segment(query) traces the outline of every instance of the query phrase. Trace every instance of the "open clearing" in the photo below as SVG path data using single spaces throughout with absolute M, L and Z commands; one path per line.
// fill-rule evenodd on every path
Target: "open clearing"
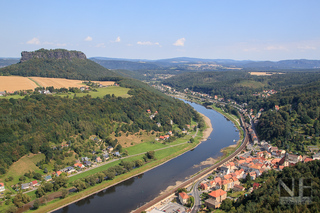
M 36 163 L 44 159 L 46 155 L 42 154 L 28 154 L 21 158 L 16 162 L 11 165 L 7 173 L 4 177 L 0 179 L 2 181 L 4 181 L 4 178 L 7 177 L 11 176 L 15 179 L 11 182 L 9 182 L 10 184 L 15 183 L 17 183 L 20 176 L 22 176 L 27 172 L 30 170 L 33 171 L 38 171 L 39 169 L 36 165 Z
M 39 86 L 46 87 L 53 86 L 53 87 L 58 89 L 63 87 L 67 88 L 72 87 L 77 87 L 79 88 L 86 85 L 82 84 L 83 80 L 74 80 L 59 78 L 55 78 L 33 77 L 11 76 L 0 76 L 0 91 L 5 91 L 9 92 L 14 91 L 34 89 Z M 114 85 L 115 82 L 111 81 L 93 81 L 93 82 L 102 84 L 104 86 L 109 86 Z
M 261 76 L 266 76 L 271 75 L 274 73 L 260 72 L 249 72 L 251 76 L 252 75 Z
M 30 78 L 19 76 L 0 76 L 0 91 L 5 91 L 10 92 L 22 90 L 28 90 L 32 89 L 32 90 L 37 87 L 37 84 L 29 79 Z

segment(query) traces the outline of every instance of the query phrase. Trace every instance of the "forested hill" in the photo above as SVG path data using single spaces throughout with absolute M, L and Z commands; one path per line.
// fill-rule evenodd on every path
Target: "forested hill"
M 252 96 L 253 93 L 271 89 L 278 91 L 288 88 L 303 85 L 320 80 L 320 72 L 314 72 L 303 71 L 299 72 L 285 72 L 264 76 L 251 75 L 249 71 L 227 71 L 223 72 L 200 72 L 184 73 L 164 80 L 162 83 L 170 86 L 176 89 L 181 90 L 188 88 L 194 91 L 204 93 L 211 95 L 217 95 L 227 99 L 232 99 L 240 103 L 247 102 L 247 103 L 251 100 L 256 100 L 256 97 Z
M 20 63 L 14 64 L 0 69 L 0 75 L 8 75 L 31 76 L 49 77 L 58 78 L 63 78 L 85 80 L 108 80 L 108 78 L 119 77 L 120 75 L 112 71 L 107 69 L 96 63 L 92 61 L 87 59 L 84 53 L 77 51 L 70 51 L 58 49 L 59 50 L 49 50 L 41 49 L 34 52 L 22 52 Z
M 277 145 L 279 148 L 288 149 L 294 152 L 297 152 L 301 154 L 309 153 L 307 146 L 312 145 L 320 145 L 319 139 L 320 129 L 320 125 L 319 121 L 320 117 L 320 81 L 318 81 L 310 84 L 289 89 L 271 96 L 270 98 L 250 102 L 248 108 L 254 109 L 254 113 L 258 112 L 259 109 L 263 108 L 264 112 L 262 113 L 257 126 L 257 130 L 259 135 L 259 139 L 271 140 L 272 143 Z M 279 110 L 275 110 L 275 105 L 279 105 Z
M 307 163 L 299 163 L 292 167 L 285 167 L 281 173 L 271 169 L 268 173 L 264 173 L 254 181 L 250 181 L 246 183 L 248 186 L 252 186 L 253 182 L 258 182 L 261 186 L 250 194 L 243 195 L 234 202 L 229 199 L 223 200 L 221 207 L 225 212 L 239 213 L 246 212 L 250 213 L 261 212 L 281 212 L 285 213 L 314 212 L 314 213 L 319 212 L 320 204 L 320 160 L 315 160 Z M 308 205 L 307 204 L 293 205 L 280 205 L 280 196 L 278 188 L 279 183 L 279 179 L 285 180 L 293 178 L 297 179 L 300 178 L 305 178 L 311 180 L 312 194 L 312 203 Z M 304 190 L 304 196 L 309 196 L 310 192 Z M 304 186 L 310 186 L 310 182 L 304 182 Z M 295 188 L 295 197 L 300 191 Z M 284 194 L 280 195 L 284 197 Z M 288 185 L 291 190 L 290 185 Z
M 73 140 L 72 138 L 79 138 L 79 140 L 84 140 L 88 139 L 90 135 L 96 135 L 105 141 L 112 133 L 121 131 L 124 134 L 131 134 L 141 131 L 139 130 L 166 132 L 172 129 L 171 120 L 181 128 L 186 127 L 186 124 L 191 124 L 192 118 L 199 121 L 200 117 L 193 108 L 179 100 L 174 99 L 161 94 L 156 93 L 146 85 L 134 80 L 127 79 L 120 82 L 122 86 L 132 87 L 129 93 L 132 97 L 126 98 L 116 97 L 108 95 L 102 98 L 91 98 L 90 96 L 69 98 L 63 98 L 55 96 L 35 94 L 30 96 L 26 96 L 22 99 L 0 99 L 0 147 L 0 173 L 5 173 L 10 165 L 24 155 L 30 152 L 37 153 L 40 151 L 45 154 L 48 160 L 52 159 L 54 155 L 53 145 L 59 146 L 62 142 Z M 149 109 L 153 112 L 158 111 L 154 119 L 150 119 L 146 110 Z M 73 147 L 71 143 L 71 147 L 79 156 L 84 150 L 80 147 Z M 160 128 L 156 123 L 161 123 Z

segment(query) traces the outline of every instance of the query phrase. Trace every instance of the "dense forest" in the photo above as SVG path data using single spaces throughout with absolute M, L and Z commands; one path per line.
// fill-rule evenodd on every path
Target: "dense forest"
M 276 74 L 265 76 L 260 76 L 250 75 L 250 73 L 246 71 L 226 71 L 224 72 L 216 72 L 186 73 L 174 76 L 163 81 L 163 84 L 168 85 L 181 91 L 186 88 L 198 92 L 205 93 L 211 95 L 217 95 L 226 99 L 232 99 L 240 103 L 247 103 L 251 100 L 257 99 L 257 97 L 251 95 L 260 91 L 271 89 L 278 91 L 288 88 L 306 84 L 319 80 L 320 80 L 320 72 L 288 72 L 281 74 Z
M 120 130 L 124 132 L 135 133 L 141 130 L 152 131 L 167 131 L 172 130 L 170 119 L 182 129 L 186 124 L 190 124 L 192 118 L 196 119 L 200 118 L 191 106 L 185 104 L 181 101 L 168 97 L 158 92 L 154 92 L 152 88 L 135 80 L 125 79 L 119 83 L 123 86 L 132 88 L 128 93 L 132 96 L 128 98 L 117 97 L 108 95 L 102 98 L 92 98 L 89 96 L 81 97 L 65 98 L 47 95 L 35 94 L 19 99 L 0 99 L 0 107 L 1 111 L 0 120 L 0 143 L 2 148 L 0 151 L 0 173 L 5 173 L 10 165 L 28 152 L 36 153 L 40 152 L 44 153 L 48 159 L 52 158 L 52 145 L 56 144 L 60 144 L 64 141 L 69 141 L 72 136 L 79 136 L 84 139 L 92 135 L 96 135 L 105 141 L 111 133 Z M 158 111 L 154 119 L 150 119 L 145 110 L 149 109 L 153 112 Z M 156 125 L 157 122 L 161 123 L 161 128 Z M 115 130 L 115 124 L 119 125 Z
M 319 145 L 319 140 L 320 126 L 319 122 L 320 116 L 320 81 L 306 85 L 292 88 L 291 88 L 263 100 L 249 102 L 248 108 L 253 108 L 256 113 L 261 107 L 264 111 L 259 119 L 257 129 L 260 139 L 270 140 L 274 144 L 282 148 L 291 150 L 302 154 L 308 152 L 307 145 Z M 275 105 L 279 105 L 279 110 L 275 110 Z
M 298 163 L 292 167 L 286 167 L 280 172 L 273 170 L 263 174 L 253 182 L 257 182 L 262 186 L 255 190 L 250 194 L 243 195 L 238 199 L 234 202 L 229 199 L 223 200 L 221 207 L 225 212 L 240 212 L 238 213 L 247 212 L 283 212 L 288 213 L 295 212 L 293 213 L 304 212 L 319 212 L 320 204 L 320 160 L 316 160 L 306 163 Z M 311 179 L 311 186 L 312 204 L 288 205 L 281 205 L 279 202 L 280 198 L 278 187 L 279 179 L 287 180 L 285 179 L 300 178 Z M 253 181 L 250 181 L 250 183 L 245 183 L 252 186 Z M 304 194 L 310 194 L 310 190 L 308 193 Z
M 117 77 L 122 76 L 112 71 L 107 69 L 96 63 L 90 60 L 86 59 L 73 58 L 69 59 L 65 58 L 60 59 L 52 58 L 33 58 L 27 61 L 11 65 L 0 69 L 0 75 L 8 75 L 31 76 L 47 77 L 60 78 L 75 79 L 82 80 L 99 80 L 103 79 L 106 80 L 112 77 Z

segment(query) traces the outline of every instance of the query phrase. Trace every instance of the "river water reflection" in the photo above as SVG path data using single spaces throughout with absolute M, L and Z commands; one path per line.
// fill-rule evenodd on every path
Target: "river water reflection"
M 185 101 L 198 111 L 208 117 L 211 121 L 213 130 L 207 141 L 203 142 L 193 150 L 188 152 L 162 165 L 140 175 L 129 179 L 128 180 L 83 199 L 75 203 L 54 212 L 57 213 L 81 213 L 94 212 L 123 213 L 129 212 L 158 196 L 160 192 L 164 190 L 169 186 L 174 185 L 178 181 L 183 181 L 191 175 L 199 171 L 199 167 L 193 167 L 211 157 L 216 158 L 223 154 L 219 152 L 223 148 L 233 144 L 233 140 L 239 141 L 239 134 L 231 121 L 229 121 L 222 115 L 213 110 L 207 109 L 203 106 Z M 203 165 L 202 169 L 206 167 Z

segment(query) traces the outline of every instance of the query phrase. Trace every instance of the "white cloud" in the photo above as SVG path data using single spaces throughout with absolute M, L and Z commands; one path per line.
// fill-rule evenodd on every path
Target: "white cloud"
M 105 44 L 105 43 L 100 43 L 95 46 L 96 47 L 101 48 L 99 47 L 104 48 L 106 47 Z
M 34 44 L 39 45 L 40 44 L 40 40 L 38 38 L 34 37 L 34 38 L 28 41 L 27 40 L 27 44 Z
M 92 41 L 93 39 L 93 38 L 89 36 L 84 39 L 86 41 Z
M 138 41 L 137 44 L 142 45 L 149 46 L 156 45 L 160 46 L 161 45 L 157 42 L 153 42 L 155 43 L 148 41 Z
M 315 50 L 318 49 L 314 46 L 299 46 L 298 49 L 307 50 Z
M 283 46 L 279 45 L 281 46 L 276 45 L 278 46 L 270 45 L 272 46 L 268 46 L 264 49 L 269 50 L 287 50 L 287 48 Z
M 184 44 L 186 40 L 185 38 L 181 38 L 179 39 L 174 43 L 172 44 L 175 46 L 184 46 Z
M 120 42 L 121 40 L 119 36 L 118 36 L 115 41 L 116 42 Z

